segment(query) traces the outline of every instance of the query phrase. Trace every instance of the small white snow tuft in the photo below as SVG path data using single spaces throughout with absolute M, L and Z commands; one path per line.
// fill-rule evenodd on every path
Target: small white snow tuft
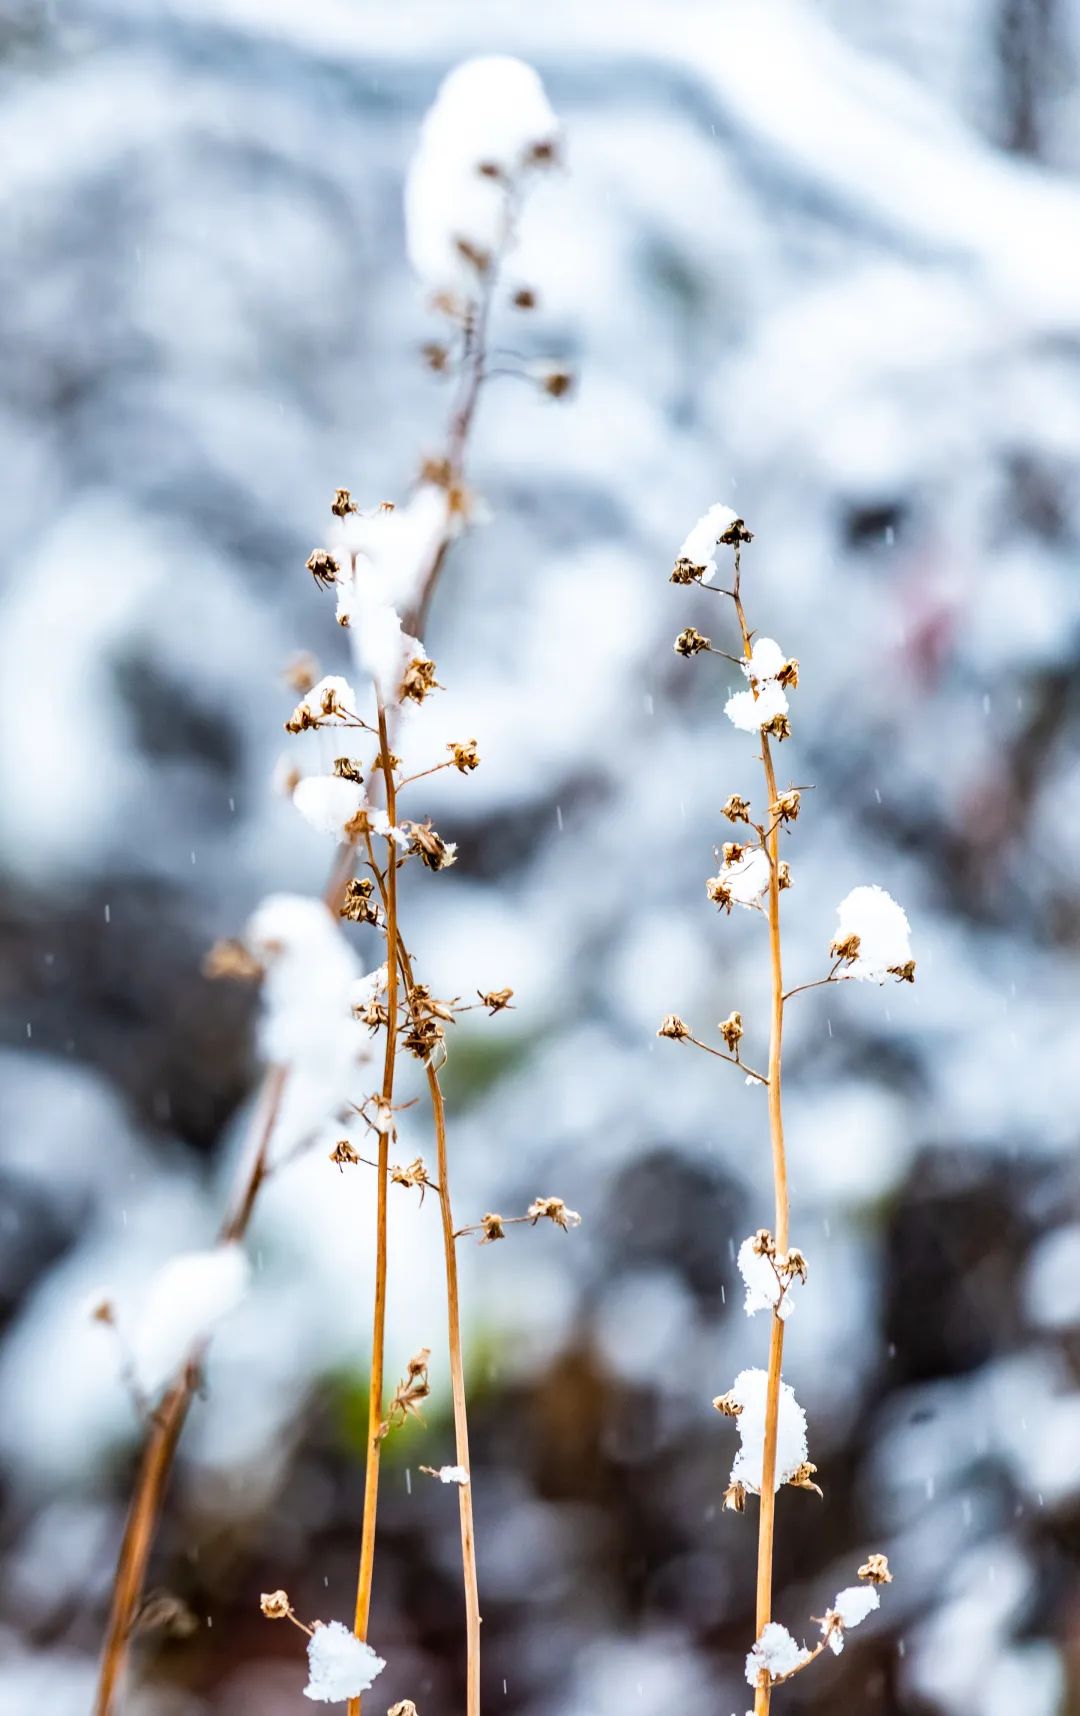
M 676 564 L 687 563 L 700 572 L 703 582 L 710 583 L 715 576 L 717 570 L 715 552 L 721 538 L 738 520 L 738 516 L 731 508 L 716 502 L 695 524 L 684 540 L 676 558 Z
M 857 956 L 844 967 L 848 974 L 860 980 L 883 983 L 890 972 L 903 967 L 911 961 L 910 928 L 906 914 L 896 901 L 878 885 L 864 886 L 852 889 L 838 907 L 838 925 L 834 945 L 839 946 L 854 935 L 860 940 Z
M 734 693 L 726 702 L 724 712 L 738 730 L 753 733 L 758 731 L 779 715 L 786 715 L 789 710 L 788 699 L 782 687 L 775 680 L 769 679 L 763 682 L 756 696 L 753 689 Z
M 386 1664 L 365 1641 L 360 1640 L 341 1622 L 333 1621 L 326 1625 L 317 1624 L 308 1644 L 309 1680 L 303 1695 L 314 1701 L 334 1703 L 356 1698 L 369 1689 Z
M 734 1420 L 741 1440 L 730 1474 L 731 1484 L 741 1483 L 753 1493 L 760 1493 L 764 1455 L 766 1417 L 767 1373 L 761 1369 L 747 1369 L 738 1374 L 728 1396 L 743 1409 Z M 778 1490 L 808 1459 L 805 1413 L 797 1402 L 790 1386 L 780 1382 L 774 1488 Z
M 768 1622 L 746 1659 L 746 1679 L 751 1686 L 758 1686 L 763 1669 L 772 1681 L 791 1673 L 808 1660 L 810 1652 L 796 1642 L 786 1628 L 775 1622 Z

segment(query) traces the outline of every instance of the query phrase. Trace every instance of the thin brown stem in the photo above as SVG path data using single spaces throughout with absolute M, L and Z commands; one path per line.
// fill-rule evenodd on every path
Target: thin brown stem
M 152 1417 L 139 1465 L 117 1561 L 94 1707 L 94 1716 L 110 1716 L 125 1664 L 132 1627 L 141 1599 L 148 1563 L 177 1446 L 198 1380 L 203 1350 L 201 1345 L 191 1351 Z M 257 1113 L 249 1164 L 221 1231 L 221 1241 L 240 1241 L 245 1235 L 260 1187 L 266 1175 L 269 1149 L 287 1077 L 286 1069 L 276 1066 L 268 1074 L 262 1103 Z
M 366 1639 L 370 1615 L 382 1439 L 385 1326 L 387 1286 L 387 1213 L 389 1178 L 389 1129 L 379 1133 L 376 1221 L 376 1266 L 363 1515 L 354 1625 L 356 1637 Z M 388 857 L 385 888 L 387 971 L 387 1022 L 382 1089 L 382 1106 L 392 1111 L 397 1037 L 397 997 L 399 958 L 399 940 L 397 922 L 397 866 L 394 861 L 392 840 L 387 839 Z M 380 747 L 387 813 L 392 827 L 396 821 L 396 795 L 385 710 L 380 701 L 378 714 Z M 360 1716 L 361 1702 L 359 1698 L 348 1701 L 349 1716 Z
M 771 1006 L 768 1101 L 775 1204 L 775 1236 L 778 1252 L 788 1250 L 789 1203 L 782 1109 L 782 1042 L 784 997 L 781 950 L 778 827 L 774 824 L 767 834 L 766 849 L 770 865 L 768 900 L 771 984 Z M 756 1591 L 756 1633 L 758 1638 L 771 1619 L 776 1495 L 776 1452 L 784 1334 L 784 1323 L 774 1308 L 771 1324 L 766 1396 L 766 1417 L 760 1497 Z M 740 592 L 740 549 L 735 545 L 735 574 L 731 595 L 740 627 L 745 657 L 751 656 L 752 639 Z M 777 784 L 768 736 L 761 732 L 762 759 L 768 806 L 777 802 Z M 754 1716 L 769 1716 L 771 1690 L 769 1684 L 756 1688 Z
M 456 1247 L 448 1175 L 445 1104 L 438 1073 L 429 1060 L 425 1063 L 436 1141 L 438 1184 L 436 1190 L 440 1207 L 447 1295 L 448 1339 L 457 1463 L 470 1473 L 470 1483 L 458 1486 L 463 1576 L 466 1617 L 467 1669 L 467 1716 L 480 1716 L 480 1616 L 473 1516 L 466 1397 L 460 1329 L 460 1307 Z M 405 984 L 410 991 L 415 987 L 412 963 L 397 927 L 398 956 Z M 376 865 L 368 836 L 369 857 L 389 919 L 390 887 Z
M 769 1079 L 751 1067 L 736 1056 L 720 1051 L 696 1038 L 691 1032 L 683 1039 L 713 1056 L 722 1060 L 744 1072 L 750 1079 L 765 1086 L 769 1085 Z

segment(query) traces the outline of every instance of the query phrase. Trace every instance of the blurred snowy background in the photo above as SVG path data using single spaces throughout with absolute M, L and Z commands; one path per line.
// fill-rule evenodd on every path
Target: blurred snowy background
M 340 668 L 344 642 L 303 566 L 339 482 L 370 503 L 405 493 L 421 454 L 438 450 L 446 397 L 417 356 L 433 327 L 404 262 L 400 191 L 419 122 L 446 68 L 470 52 L 515 51 L 534 61 L 567 128 L 566 163 L 533 201 L 511 275 L 538 287 L 540 311 L 502 330 L 516 349 L 569 360 L 581 385 L 558 405 L 508 381 L 486 397 L 472 468 L 492 518 L 454 551 L 427 634 L 458 719 L 485 759 L 476 776 L 436 778 L 428 802 L 460 862 L 408 893 L 409 937 L 438 993 L 513 985 L 518 1010 L 457 1025 L 448 1073 L 458 1220 L 557 1192 L 585 1217 L 578 1233 L 517 1229 L 502 1246 L 462 1243 L 488 1709 L 547 1716 L 744 1708 L 741 1660 L 752 1637 L 753 1521 L 719 1511 L 734 1439 L 708 1402 L 764 1350 L 762 1324 L 744 1319 L 732 1248 L 772 1214 L 763 1101 L 725 1068 L 653 1034 L 672 1009 L 705 1032 L 739 1006 L 750 1060 L 765 1028 L 760 924 L 717 916 L 703 895 L 724 797 L 756 786 L 749 742 L 723 722 L 724 664 L 677 659 L 670 640 L 691 622 L 719 638 L 716 599 L 666 582 L 677 543 L 711 500 L 736 504 L 758 536 L 745 561 L 750 618 L 802 659 L 795 737 L 780 762 L 810 793 L 789 850 L 787 965 L 792 978 L 817 975 L 843 893 L 878 880 L 908 907 L 920 973 L 916 989 L 811 994 L 791 1009 L 787 1083 L 795 1239 L 812 1264 L 786 1358 L 828 1498 L 781 1494 L 778 1616 L 800 1636 L 869 1550 L 886 1550 L 897 1574 L 879 1616 L 784 1694 L 784 1709 L 920 1716 L 1074 1716 L 1080 1708 L 1080 1211 L 1077 1206 L 1080 545 L 1080 12 L 1079 0 L 675 0 L 506 7 L 472 0 L 7 1 L 0 15 L 0 489 L 4 514 L 0 1140 L 0 1716 L 84 1716 L 138 1433 L 85 1295 L 104 1281 L 134 1297 L 163 1256 L 213 1237 L 255 1079 L 249 994 L 201 978 L 200 958 L 272 889 L 319 890 L 329 853 L 270 785 L 291 700 L 279 671 L 299 647 Z M 259 1619 L 257 1593 L 285 1584 L 302 1614 L 349 1614 L 359 1527 L 373 1187 L 317 1157 L 272 1182 L 251 1233 L 256 1289 L 221 1333 L 185 1438 L 150 1582 L 189 1606 L 195 1630 L 141 1636 L 126 1708 L 133 1716 L 278 1716 L 297 1709 L 304 1672 L 296 1637 Z M 389 1443 L 372 1636 L 389 1663 L 376 1705 L 409 1695 L 431 1716 L 461 1702 L 456 1502 L 414 1470 L 452 1457 L 434 1204 L 396 1193 L 388 1372 L 425 1342 L 435 1350 L 431 1412 Z M 420 1107 L 403 1117 L 401 1157 L 429 1149 Z

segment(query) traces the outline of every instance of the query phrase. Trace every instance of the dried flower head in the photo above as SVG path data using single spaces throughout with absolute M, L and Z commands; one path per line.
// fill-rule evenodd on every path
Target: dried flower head
M 792 887 L 792 880 L 790 866 L 785 860 L 779 860 L 777 870 L 777 878 L 778 888 L 782 891 Z
M 493 1016 L 497 1013 L 511 1008 L 511 1002 L 514 992 L 512 988 L 508 987 L 502 989 L 486 992 L 477 991 L 480 1002 L 489 1012 L 489 1016 Z
M 723 1416 L 737 1418 L 744 1409 L 742 1404 L 735 1396 L 734 1389 L 725 1394 L 714 1398 L 712 1402 L 713 1407 Z
M 536 291 L 528 287 L 521 287 L 514 292 L 511 298 L 511 303 L 514 308 L 521 310 L 531 310 L 536 308 L 538 300 Z
M 722 1039 L 730 1052 L 737 1053 L 737 1046 L 744 1033 L 741 1015 L 738 1011 L 733 1011 L 726 1019 L 719 1022 L 718 1029 Z
M 540 384 L 542 391 L 550 397 L 558 399 L 567 395 L 573 387 L 574 377 L 571 371 L 560 366 L 553 366 L 544 370 L 540 376 Z
M 480 760 L 476 738 L 461 742 L 450 742 L 446 748 L 451 752 L 454 766 L 462 773 L 473 771 L 479 766 Z
M 422 1158 L 417 1157 L 405 1167 L 391 1164 L 390 1173 L 391 1182 L 409 1189 L 420 1189 L 420 1202 L 422 1206 L 426 1188 L 431 1184 L 426 1166 Z
M 747 1491 L 744 1485 L 737 1481 L 729 1484 L 723 1493 L 723 1506 L 725 1510 L 741 1513 L 745 1511 Z
M 811 1480 L 817 1471 L 816 1465 L 806 1460 L 800 1464 L 790 1476 L 787 1481 L 789 1486 L 811 1491 L 823 1498 L 823 1492 L 819 1486 Z
M 892 1582 L 893 1577 L 888 1565 L 887 1557 L 881 1553 L 872 1553 L 858 1571 L 858 1577 L 875 1585 Z
M 483 1215 L 481 1222 L 482 1234 L 479 1244 L 486 1244 L 505 1238 L 504 1219 L 499 1213 L 489 1212 Z
M 306 568 L 320 587 L 328 588 L 334 585 L 340 574 L 340 564 L 327 549 L 315 549 L 306 561 Z
M 527 1212 L 528 1218 L 534 1227 L 540 1219 L 548 1219 L 564 1230 L 580 1225 L 581 1219 L 580 1214 L 568 1208 L 560 1197 L 539 1197 L 533 1201 Z
M 419 1716 L 417 1707 L 411 1699 L 406 1699 L 398 1702 L 388 1710 L 387 1716 Z
M 679 1016 L 672 1014 L 664 1017 L 661 1025 L 656 1033 L 658 1037 L 679 1040 L 689 1037 L 691 1033 L 690 1029 Z
M 358 1153 L 348 1139 L 344 1138 L 337 1142 L 329 1155 L 329 1160 L 337 1165 L 341 1169 L 346 1165 L 358 1165 L 361 1159 Z
M 353 878 L 347 883 L 339 912 L 340 917 L 350 922 L 375 924 L 379 923 L 379 908 L 371 899 L 373 884 L 369 878 Z
M 774 676 L 778 684 L 789 689 L 797 689 L 799 682 L 799 661 L 794 658 L 789 658 L 778 668 Z
M 457 850 L 456 843 L 446 843 L 438 833 L 428 823 L 423 825 L 413 825 L 408 850 L 420 857 L 423 863 L 429 870 L 437 872 L 455 863 Z
M 363 785 L 363 775 L 357 762 L 345 756 L 335 758 L 333 766 L 333 773 L 336 777 L 350 781 L 357 785 Z
M 264 967 L 251 953 L 242 941 L 232 938 L 224 938 L 214 943 L 204 957 L 201 968 L 204 976 L 213 980 L 258 981 L 264 976 Z
M 776 1254 L 776 1246 L 774 1238 L 770 1230 L 764 1228 L 757 1230 L 751 1241 L 751 1249 L 756 1256 L 762 1257 L 775 1258 Z
M 331 504 L 331 513 L 338 518 L 343 518 L 351 513 L 355 513 L 358 509 L 352 499 L 350 491 L 346 488 L 338 488 Z
M 425 657 L 415 657 L 408 663 L 400 690 L 401 697 L 420 704 L 433 690 L 441 688 L 435 677 L 436 663 Z
M 261 1611 L 265 1618 L 276 1619 L 288 1618 L 292 1612 L 289 1597 L 284 1590 L 280 1589 L 273 1592 L 261 1594 L 260 1601 Z
M 777 818 L 784 823 L 794 822 L 798 817 L 801 804 L 801 795 L 798 789 L 789 789 L 779 794 L 775 802 L 770 808 L 770 814 Z
M 316 682 L 319 676 L 318 662 L 310 652 L 304 651 L 294 655 L 287 664 L 283 672 L 285 684 L 298 695 L 302 696 L 308 692 Z
M 722 808 L 722 814 L 733 823 L 749 821 L 750 803 L 739 794 L 732 793 L 729 797 Z
M 761 731 L 765 734 L 778 740 L 783 741 L 791 736 L 791 727 L 788 715 L 778 711 L 768 720 L 761 723 Z
M 781 1275 L 786 1275 L 789 1281 L 797 1278 L 802 1284 L 806 1283 L 808 1272 L 808 1265 L 805 1256 L 798 1248 L 790 1247 L 786 1253 L 777 1258 L 777 1265 Z
M 711 648 L 711 640 L 703 635 L 695 628 L 691 626 L 684 629 L 676 638 L 673 647 L 675 653 L 688 658 L 694 656 Z
M 403 1425 L 410 1416 L 420 1419 L 419 1403 L 429 1395 L 428 1363 L 431 1349 L 423 1348 L 408 1361 L 405 1376 L 399 1383 L 377 1435 L 378 1440 L 385 1439 L 391 1429 Z
M 711 902 L 730 913 L 734 901 L 731 888 L 728 882 L 721 876 L 706 879 L 706 890 L 707 896 Z

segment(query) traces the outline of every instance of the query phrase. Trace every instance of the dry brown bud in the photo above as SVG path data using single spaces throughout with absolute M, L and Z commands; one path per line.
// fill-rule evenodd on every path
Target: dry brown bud
M 798 1278 L 804 1285 L 807 1279 L 808 1271 L 807 1260 L 799 1248 L 791 1247 L 784 1256 L 778 1258 L 778 1267 L 782 1275 L 786 1275 L 789 1281 Z
M 728 1486 L 723 1493 L 723 1507 L 727 1510 L 740 1513 L 745 1512 L 746 1498 L 746 1488 L 741 1482 L 736 1481 Z
M 422 355 L 425 363 L 430 370 L 436 373 L 441 373 L 446 371 L 449 365 L 450 354 L 448 348 L 438 341 L 428 341 L 422 347 Z
M 334 499 L 331 504 L 331 514 L 343 519 L 345 516 L 358 510 L 352 499 L 350 492 L 347 488 L 338 488 L 335 492 Z
M 778 866 L 778 873 L 777 877 L 779 890 L 784 890 L 790 888 L 792 884 L 790 865 L 786 861 L 780 860 Z
M 711 640 L 703 635 L 693 627 L 687 627 L 678 635 L 673 646 L 675 653 L 688 658 L 711 648 Z
M 527 1215 L 534 1227 L 540 1219 L 548 1219 L 565 1231 L 572 1227 L 580 1226 L 581 1219 L 580 1215 L 567 1207 L 562 1199 L 555 1197 L 537 1197 L 529 1207 Z
M 744 843 L 733 841 L 723 842 L 722 851 L 723 861 L 726 867 L 740 863 L 748 848 Z
M 329 1160 L 342 1168 L 346 1165 L 357 1165 L 361 1160 L 359 1155 L 348 1139 L 340 1139 L 329 1154 Z
M 481 1004 L 489 1010 L 489 1015 L 493 1016 L 500 1011 L 508 1009 L 514 992 L 511 988 L 507 987 L 496 991 L 491 991 L 484 993 L 477 991 Z
M 834 941 L 830 947 L 830 955 L 838 960 L 849 962 L 858 957 L 861 945 L 860 937 L 853 933 L 840 940 Z
M 819 1486 L 811 1480 L 817 1471 L 816 1465 L 811 1462 L 804 1462 L 795 1470 L 787 1481 L 790 1486 L 814 1492 L 823 1498 L 823 1492 Z
M 890 974 L 902 981 L 914 983 L 916 966 L 915 960 L 910 960 L 900 966 L 887 968 Z
M 889 1569 L 887 1558 L 883 1553 L 872 1553 L 858 1571 L 858 1577 L 876 1585 L 891 1582 L 893 1577 Z
M 326 549 L 317 549 L 309 557 L 306 563 L 306 568 L 320 587 L 327 588 L 333 585 L 338 577 L 340 568 L 336 559 Z
M 687 585 L 698 581 L 706 569 L 701 566 L 696 566 L 687 559 L 681 559 L 676 562 L 670 577 L 670 582 L 680 585 Z
M 461 772 L 469 772 L 476 769 L 480 762 L 476 738 L 461 742 L 451 742 L 446 746 L 452 755 L 454 766 Z
M 417 1157 L 405 1167 L 392 1165 L 390 1171 L 391 1182 L 412 1189 L 419 1188 L 421 1196 L 420 1201 L 422 1205 L 425 1189 L 431 1184 L 423 1158 Z
M 799 683 L 799 664 L 797 659 L 791 658 L 783 664 L 775 676 L 777 683 L 786 688 L 793 689 L 797 688 Z
M 397 1703 L 388 1710 L 387 1716 L 418 1716 L 417 1708 L 414 1702 L 408 1698 Z
M 790 789 L 779 794 L 776 801 L 771 807 L 770 813 L 784 823 L 793 822 L 798 818 L 801 802 L 801 793 L 796 789 Z
M 420 704 L 435 689 L 440 688 L 435 677 L 436 664 L 428 658 L 414 658 L 408 665 L 401 687 L 401 696 Z
M 679 1016 L 672 1014 L 664 1017 L 661 1025 L 656 1034 L 660 1037 L 678 1040 L 686 1038 L 691 1035 L 690 1029 Z
M 490 268 L 492 259 L 489 252 L 474 244 L 466 238 L 458 237 L 455 241 L 455 245 L 459 253 L 476 271 L 480 275 L 486 274 Z
M 226 979 L 241 981 L 258 981 L 264 974 L 264 968 L 240 940 L 232 938 L 224 938 L 214 943 L 205 956 L 202 963 L 202 974 L 211 980 Z
M 91 1320 L 107 1326 L 113 1326 L 116 1322 L 115 1308 L 111 1300 L 105 1296 L 91 1306 L 88 1313 Z
M 479 1244 L 485 1244 L 506 1238 L 501 1214 L 489 1212 L 482 1217 L 481 1225 L 483 1232 Z
M 776 1247 L 774 1238 L 770 1230 L 762 1228 L 757 1231 L 753 1238 L 752 1249 L 756 1255 L 771 1258 L 776 1257 Z
M 724 1020 L 719 1022 L 718 1029 L 723 1041 L 730 1052 L 737 1053 L 737 1046 L 744 1033 L 741 1015 L 738 1011 L 734 1011 Z
M 456 843 L 447 844 L 437 832 L 429 824 L 413 826 L 408 850 L 420 857 L 423 863 L 429 870 L 437 872 L 453 864 L 456 859 Z
M 523 287 L 515 291 L 511 299 L 511 303 L 514 308 L 521 310 L 531 310 L 537 307 L 537 294 L 533 288 Z
M 730 913 L 732 906 L 732 897 L 729 885 L 721 876 L 706 879 L 706 891 L 708 899 L 720 908 L 725 909 Z
M 722 814 L 733 823 L 749 821 L 750 803 L 739 794 L 731 794 L 722 808 Z
M 540 386 L 543 392 L 550 397 L 558 399 L 567 395 L 572 389 L 574 382 L 574 375 L 568 370 L 557 367 L 553 367 L 544 371 L 540 377 Z
M 713 1398 L 712 1404 L 715 1410 L 725 1416 L 734 1418 L 739 1416 L 743 1410 L 743 1405 L 734 1398 L 730 1390 L 727 1394 Z
M 316 682 L 319 676 L 319 667 L 316 658 L 309 652 L 299 652 L 290 659 L 283 672 L 285 683 L 300 696 L 305 695 Z
M 733 546 L 740 543 L 750 543 L 753 539 L 753 534 L 746 528 L 744 520 L 737 517 L 718 539 L 723 544 Z
M 345 920 L 360 923 L 378 924 L 379 919 L 378 907 L 371 899 L 373 884 L 369 878 L 352 878 L 346 885 L 343 899 L 339 909 L 339 916 Z
M 778 713 L 762 726 L 762 732 L 769 736 L 774 737 L 780 742 L 791 736 L 791 728 L 788 716 L 782 713 Z
M 269 1593 L 262 1593 L 260 1599 L 260 1606 L 262 1614 L 267 1618 L 276 1619 L 288 1618 L 291 1613 L 291 1604 L 287 1594 L 284 1590 L 279 1590 Z
M 363 784 L 363 776 L 356 761 L 347 757 L 343 756 L 334 759 L 333 772 L 335 776 L 348 780 L 358 785 Z

